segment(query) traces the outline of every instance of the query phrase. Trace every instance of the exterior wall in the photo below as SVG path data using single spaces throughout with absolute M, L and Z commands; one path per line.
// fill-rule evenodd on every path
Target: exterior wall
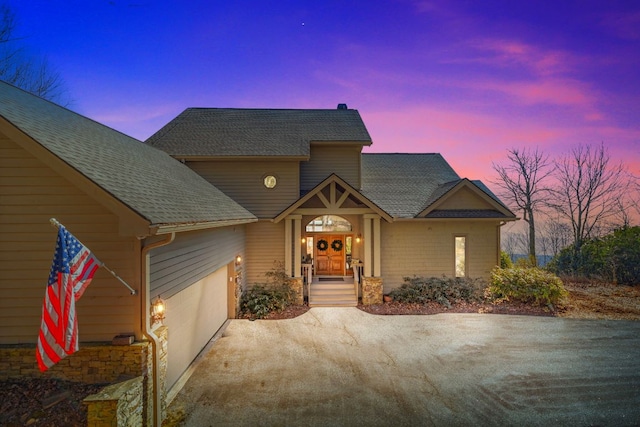
M 384 280 L 384 293 L 402 284 L 404 276 L 454 276 L 454 236 L 466 236 L 466 255 L 467 277 L 476 278 L 488 278 L 491 270 L 498 262 L 498 224 L 493 222 L 473 221 L 403 221 L 389 224 L 385 222 L 381 222 L 381 274 Z
M 239 225 L 228 227 L 183 233 L 179 233 L 171 244 L 152 250 L 150 255 L 151 299 L 160 296 L 164 299 L 168 298 L 197 283 L 228 264 L 234 261 L 237 255 L 244 256 L 245 236 L 245 226 Z
M 139 289 L 140 244 L 136 238 L 119 236 L 119 218 L 28 152 L 0 133 L 0 245 L 0 344 L 35 343 L 39 332 L 44 294 L 55 247 L 57 232 L 49 223 L 51 216 L 56 218 L 100 259 L 135 289 Z M 110 341 L 116 335 L 127 332 L 134 332 L 140 322 L 136 312 L 140 305 L 138 296 L 131 296 L 129 291 L 104 269 L 98 269 L 93 281 L 76 305 L 81 341 Z
M 166 313 L 164 323 L 168 328 L 168 361 L 166 381 L 167 389 L 171 388 L 203 348 L 227 319 L 227 267 L 224 266 L 212 274 L 165 300 L 166 306 Z
M 246 260 L 245 266 L 246 282 L 249 286 L 256 283 L 262 283 L 266 280 L 264 274 L 274 267 L 274 261 L 280 262 L 284 263 L 285 252 L 284 247 L 285 220 L 276 224 L 269 221 L 259 221 L 259 222 L 247 224 Z
M 458 191 L 456 192 L 454 197 L 451 197 L 436 208 L 444 210 L 449 209 L 492 209 L 493 207 L 486 201 L 480 197 L 471 190 L 463 187 Z
M 360 189 L 360 176 L 361 162 L 360 158 L 361 146 L 328 145 L 312 144 L 310 157 L 309 161 L 300 163 L 300 190 L 310 190 L 334 172 L 335 173 L 355 188 Z
M 275 216 L 294 202 L 300 197 L 299 188 L 299 170 L 298 161 L 245 160 L 243 161 L 217 161 L 187 162 L 188 166 L 215 186 L 259 218 L 271 218 Z M 269 189 L 264 186 L 263 181 L 266 175 L 274 175 L 277 179 L 277 184 L 275 188 Z

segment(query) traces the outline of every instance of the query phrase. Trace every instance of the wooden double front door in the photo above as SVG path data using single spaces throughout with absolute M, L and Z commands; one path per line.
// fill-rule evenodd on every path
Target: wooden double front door
M 315 254 L 315 275 L 334 275 L 341 276 L 345 274 L 345 235 L 335 234 L 337 235 L 316 235 Z

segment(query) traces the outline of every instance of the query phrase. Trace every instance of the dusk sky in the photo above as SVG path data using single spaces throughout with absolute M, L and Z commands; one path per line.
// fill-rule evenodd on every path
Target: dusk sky
M 71 109 L 143 141 L 187 107 L 290 108 L 335 108 L 339 102 L 359 111 L 374 141 L 368 152 L 440 152 L 461 176 L 489 182 L 496 177 L 490 164 L 504 161 L 507 148 L 536 147 L 554 156 L 577 144 L 604 143 L 615 160 L 624 160 L 633 174 L 640 175 L 640 1 L 379 1 L 338 1 L 282 0 L 276 1 L 8 0 L 19 21 L 18 33 L 32 55 L 45 55 L 66 81 L 72 102 Z

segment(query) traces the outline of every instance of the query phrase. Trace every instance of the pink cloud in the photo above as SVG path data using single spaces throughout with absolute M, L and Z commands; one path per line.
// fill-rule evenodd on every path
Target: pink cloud
M 495 65 L 503 67 L 522 66 L 536 74 L 544 76 L 562 74 L 569 72 L 576 63 L 580 62 L 576 57 L 566 52 L 557 50 L 545 50 L 533 45 L 514 40 L 496 39 L 480 39 L 467 44 L 476 51 L 489 53 L 489 56 L 476 58 L 476 61 Z

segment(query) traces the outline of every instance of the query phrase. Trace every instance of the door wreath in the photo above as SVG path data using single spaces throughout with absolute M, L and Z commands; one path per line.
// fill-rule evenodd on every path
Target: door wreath
M 331 247 L 334 251 L 339 252 L 341 251 L 343 247 L 343 243 L 341 240 L 337 239 L 336 239 L 332 241 L 331 246 Z
M 321 251 L 326 251 L 328 248 L 328 244 L 327 240 L 323 239 L 320 239 L 317 243 L 317 249 Z

